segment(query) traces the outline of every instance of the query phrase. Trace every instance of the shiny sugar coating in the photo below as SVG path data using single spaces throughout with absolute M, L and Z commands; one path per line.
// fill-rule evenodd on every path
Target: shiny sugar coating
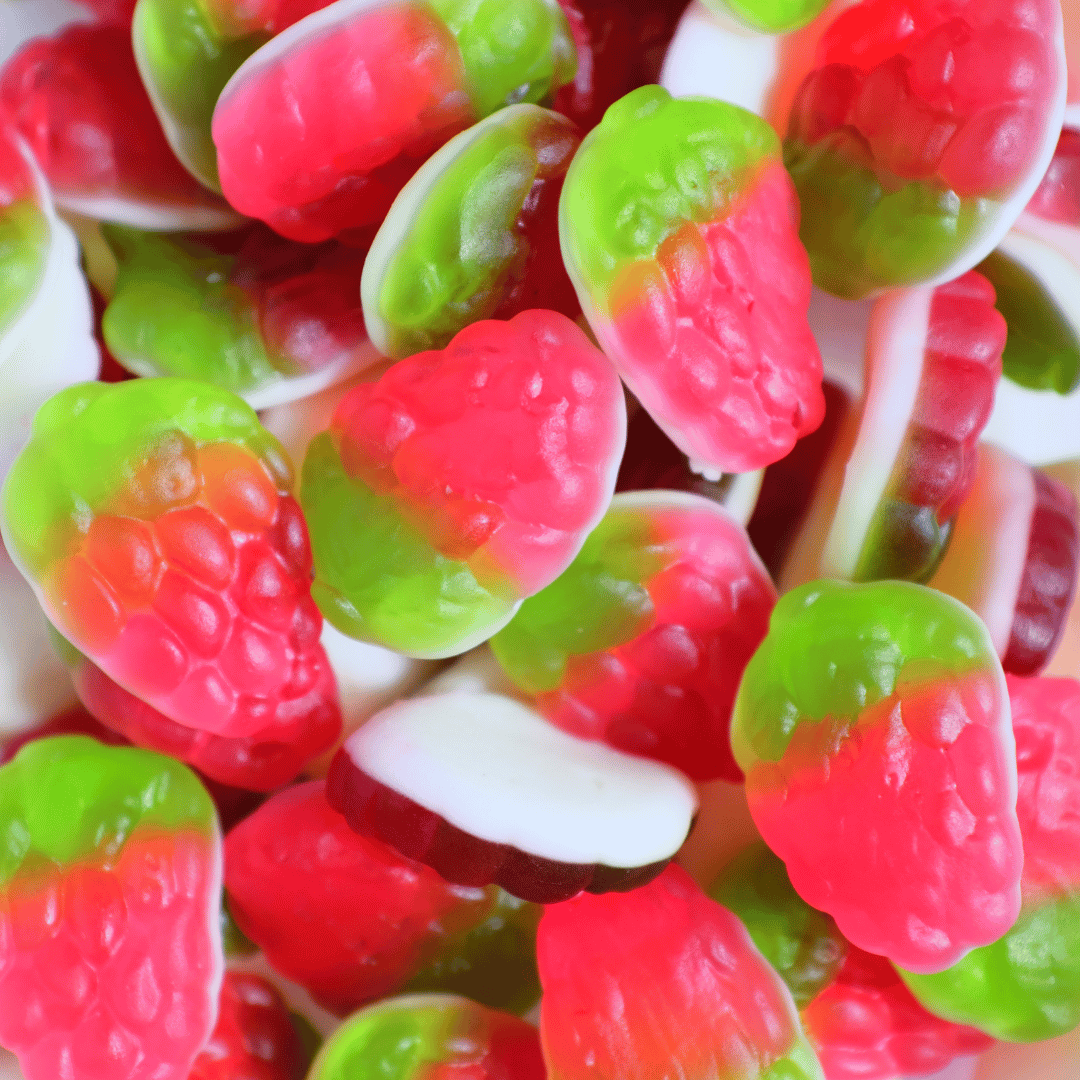
M 1075 811 L 1080 761 L 1080 683 L 1073 679 L 1023 679 L 1010 676 L 1008 682 L 1016 741 L 1019 784 L 1017 811 L 1025 853 L 1021 890 L 1023 903 L 1018 921 L 1000 940 L 974 951 L 949 970 L 933 975 L 903 974 L 908 985 L 927 1008 L 948 1019 L 977 1026 L 996 1038 L 1016 1042 L 1048 1039 L 1073 1029 L 1080 1021 L 1080 825 Z
M 777 594 L 743 531 L 724 510 L 703 497 L 682 492 L 654 491 L 619 494 L 572 564 L 552 585 L 526 600 L 512 620 L 491 641 L 492 650 L 519 688 L 535 696 L 536 706 L 559 727 L 582 738 L 601 739 L 619 749 L 673 765 L 695 780 L 742 779 L 727 744 L 731 707 L 745 665 L 764 636 Z
M 466 1077 L 470 1080 L 545 1080 L 545 1069 L 536 1028 L 515 1017 L 483 1006 L 451 994 L 416 994 L 387 999 L 355 1014 L 337 1029 L 321 1050 L 308 1075 L 308 1080 L 349 1080 L 361 1076 L 377 1076 L 382 1080 L 440 1080 L 444 1077 Z
M 379 352 L 396 359 L 428 349 L 443 348 L 465 325 L 488 318 L 507 319 L 530 307 L 557 310 L 573 319 L 580 311 L 572 285 L 563 267 L 558 246 L 557 211 L 563 178 L 581 139 L 576 125 L 560 115 L 534 105 L 520 104 L 504 108 L 457 136 L 435 153 L 405 185 L 382 223 L 364 263 L 362 290 L 365 324 Z
M 1051 159 L 1063 118 L 1066 78 L 1060 6 L 1052 0 L 963 0 L 870 0 L 840 14 L 819 41 L 815 67 L 800 87 L 791 113 L 784 154 L 803 207 L 801 237 L 808 250 L 816 284 L 837 296 L 858 299 L 883 288 L 946 281 L 977 264 L 994 248 L 1034 192 Z
M 810 281 L 805 254 L 796 237 L 797 203 L 781 164 L 777 137 L 763 121 L 736 106 L 708 99 L 674 100 L 660 87 L 643 87 L 617 102 L 584 141 L 569 170 L 560 203 L 560 238 L 565 263 L 593 332 L 638 399 L 693 464 L 718 472 L 748 472 L 783 457 L 799 436 L 813 430 L 822 419 L 821 360 L 806 321 Z
M 405 182 L 440 145 L 471 124 L 510 103 L 542 101 L 572 77 L 575 60 L 569 29 L 556 0 L 513 0 L 509 3 L 471 3 L 466 0 L 339 0 L 292 25 L 244 62 L 224 87 L 214 109 L 212 129 L 222 190 L 238 211 L 262 219 L 288 238 L 312 242 L 378 225 Z M 353 119 L 348 125 L 338 122 L 344 113 Z M 332 96 L 336 108 L 324 107 Z
M 81 736 L 34 740 L 0 771 L 0 825 L 5 841 L 0 852 L 0 943 L 0 1043 L 16 1052 L 27 1080 L 53 1080 L 66 1074 L 89 1080 L 109 1080 L 119 1074 L 134 1080 L 185 1075 L 213 1028 L 223 965 L 218 917 L 221 881 L 221 842 L 212 801 L 192 773 L 175 761 L 137 749 L 107 747 Z
M 319 678 L 327 663 L 319 641 L 321 618 L 309 595 L 310 553 L 303 516 L 290 494 L 292 471 L 279 446 L 240 399 L 206 384 L 174 379 L 139 380 L 115 384 L 80 384 L 51 399 L 35 416 L 34 436 L 10 472 L 4 491 L 4 539 L 55 626 L 82 652 L 123 687 L 180 724 L 230 737 L 245 737 L 324 707 L 329 684 Z
M 225 848 L 225 881 L 231 913 L 245 934 L 260 947 L 276 970 L 306 988 L 321 1005 L 341 1016 L 391 993 L 423 991 L 446 991 L 464 994 L 481 1003 L 519 1013 L 530 1007 L 540 995 L 533 953 L 539 910 L 494 888 L 466 888 L 450 884 L 428 867 L 406 858 L 379 841 L 357 835 L 327 802 L 323 782 L 295 786 L 275 795 L 229 833 Z
M 706 896 L 684 871 L 673 865 L 651 884 L 627 894 L 584 895 L 546 909 L 537 938 L 542 990 L 540 1028 L 549 1080 L 652 1080 L 663 1075 L 694 1080 L 821 1080 L 823 1075 L 813 1051 L 807 1045 L 789 993 L 733 914 Z
M 625 407 L 622 389 L 609 362 L 568 319 L 553 312 L 526 311 L 508 322 L 486 321 L 466 327 L 444 351 L 417 354 L 392 366 L 378 382 L 353 387 L 337 408 L 330 429 L 311 442 L 303 467 L 301 499 L 312 536 L 316 573 L 312 593 L 327 619 L 346 634 L 411 655 L 432 658 L 456 655 L 487 639 L 510 619 L 520 600 L 549 584 L 568 566 L 608 505 L 625 439 Z
M 764 839 L 784 861 L 794 888 L 811 905 L 832 915 L 848 941 L 918 972 L 942 971 L 976 947 L 993 942 L 1009 929 L 1019 913 L 1022 848 L 1015 810 L 1016 764 L 1003 672 L 984 625 L 964 605 L 934 590 L 900 581 L 856 585 L 819 580 L 786 593 L 774 609 L 769 634 L 747 667 L 735 705 L 731 736 L 735 758 L 745 773 L 750 810 Z

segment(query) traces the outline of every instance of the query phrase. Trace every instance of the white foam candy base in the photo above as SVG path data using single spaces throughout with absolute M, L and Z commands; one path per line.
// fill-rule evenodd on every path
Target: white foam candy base
M 111 222 L 147 231 L 214 231 L 236 228 L 247 220 L 223 203 L 220 207 L 194 203 L 169 203 L 162 201 L 144 201 L 116 196 L 95 196 L 56 192 L 56 203 L 63 209 L 96 221 Z
M 346 741 L 345 750 L 357 768 L 471 835 L 494 844 L 508 844 L 530 854 L 561 862 L 632 868 L 671 858 L 686 838 L 698 802 L 693 784 L 673 768 L 565 734 L 522 703 L 500 695 L 459 692 L 398 702 L 376 716 Z

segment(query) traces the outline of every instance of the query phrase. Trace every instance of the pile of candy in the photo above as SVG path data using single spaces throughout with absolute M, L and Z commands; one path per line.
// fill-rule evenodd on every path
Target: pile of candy
M 1080 789 L 1080 2 L 1060 0 L 83 0 L 0 0 L 0 161 L 0 608 L 0 1080 L 945 1080 L 1052 1080 L 1080 1069 Z

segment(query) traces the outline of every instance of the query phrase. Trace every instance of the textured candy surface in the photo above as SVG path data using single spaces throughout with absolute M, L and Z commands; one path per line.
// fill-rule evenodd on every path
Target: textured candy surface
M 213 1028 L 222 969 L 219 923 L 220 845 L 212 802 L 193 775 L 179 763 L 141 750 L 107 747 L 81 736 L 32 741 L 0 773 L 0 817 L 5 840 L 0 856 L 3 904 L 0 922 L 0 1041 L 17 1053 L 27 1080 L 53 1080 L 62 1076 L 182 1079 Z
M 805 318 L 810 293 L 809 268 L 796 236 L 797 202 L 779 159 L 779 144 L 768 124 L 736 106 L 708 99 L 674 100 L 660 87 L 643 87 L 609 108 L 603 123 L 586 138 L 567 175 L 560 206 L 560 234 L 564 260 L 593 331 L 641 403 L 690 460 L 722 472 L 747 472 L 779 459 L 822 419 L 821 359 Z
M 1065 86 L 1059 5 L 1048 0 L 992 0 L 985 2 L 937 0 L 869 0 L 838 16 L 817 46 L 816 67 L 801 85 L 790 120 L 784 154 L 802 203 L 802 238 L 809 252 L 815 283 L 836 295 L 857 298 L 884 287 L 951 278 L 976 264 L 995 246 L 1034 191 L 1051 158 L 1060 128 Z
M 625 406 L 621 387 L 609 362 L 568 319 L 553 312 L 528 311 L 507 322 L 486 321 L 468 326 L 441 352 L 422 353 L 395 364 L 378 382 L 354 387 L 337 408 L 331 428 L 311 443 L 303 468 L 301 499 L 311 532 L 316 571 L 312 594 L 327 618 L 346 634 L 417 656 L 452 656 L 488 638 L 509 619 L 520 599 L 546 586 L 567 567 L 608 505 L 625 439 Z M 362 555 L 351 538 L 364 536 Z
M 671 866 L 651 884 L 627 894 L 584 895 L 545 910 L 538 934 L 538 955 L 542 987 L 541 1036 L 550 1080 L 653 1080 L 664 1075 L 699 1080 L 751 1080 L 755 1079 L 816 1080 L 823 1073 L 804 1039 L 788 990 L 754 947 L 738 918 L 705 895 L 681 868 Z
M 341 1026 L 324 1046 L 309 1073 L 310 1080 L 348 1080 L 360 1076 L 377 1076 L 382 1080 L 534 1080 L 545 1080 L 545 1070 L 536 1029 L 518 1018 L 450 994 L 418 994 L 392 998 L 360 1011 Z
M 364 266 L 362 288 L 365 322 L 375 344 L 384 355 L 399 358 L 427 349 L 443 348 L 464 326 L 487 318 L 508 319 L 528 308 L 555 310 L 573 319 L 581 312 L 558 248 L 557 213 L 563 178 L 581 139 L 576 125 L 558 114 L 533 105 L 511 105 L 455 137 L 427 161 L 402 190 L 376 236 Z
M 832 915 L 848 940 L 915 971 L 943 971 L 973 948 L 997 940 L 1017 919 L 1023 857 L 1015 810 L 1016 772 L 1008 699 L 999 662 L 984 626 L 966 607 L 934 590 L 898 581 L 861 585 L 820 581 L 787 592 L 774 609 L 769 634 L 746 669 L 733 714 L 731 747 L 746 776 L 750 809 L 766 843 L 785 861 L 793 886 L 809 904 Z
M 997 1038 L 1009 1041 L 1038 1041 L 1069 1031 L 1080 1022 L 1080 815 L 1077 810 L 1077 789 L 1080 772 L 1080 683 L 1071 679 L 1026 679 L 1008 676 L 1019 779 L 1017 810 L 1024 847 L 1021 914 L 1015 925 L 997 942 L 971 952 L 955 966 L 937 975 L 903 975 L 907 984 L 928 1008 L 949 1019 L 974 1025 Z
M 208 384 L 156 378 L 113 384 L 80 384 L 52 398 L 36 415 L 33 439 L 12 468 L 4 489 L 5 539 L 53 623 L 80 650 L 123 687 L 180 724 L 221 735 L 245 737 L 322 708 L 330 685 L 319 635 L 322 619 L 309 595 L 310 551 L 301 510 L 290 494 L 292 472 L 278 445 L 241 400 Z
M 673 492 L 619 494 L 570 567 L 552 585 L 525 601 L 510 623 L 491 640 L 491 648 L 517 686 L 536 696 L 537 707 L 562 729 L 584 738 L 599 738 L 624 751 L 667 762 L 696 780 L 741 779 L 728 745 L 729 716 L 743 668 L 766 633 L 776 592 L 744 533 L 726 513 L 702 497 Z
M 451 885 L 426 866 L 409 860 L 379 841 L 358 836 L 327 803 L 321 781 L 294 787 L 276 795 L 230 833 L 225 844 L 225 881 L 231 912 L 244 933 L 261 948 L 276 969 L 305 987 L 324 1006 L 342 1016 L 387 994 L 403 991 L 445 990 L 461 993 L 485 1004 L 514 1011 L 526 1010 L 540 995 L 533 955 L 538 909 L 492 887 L 480 889 Z

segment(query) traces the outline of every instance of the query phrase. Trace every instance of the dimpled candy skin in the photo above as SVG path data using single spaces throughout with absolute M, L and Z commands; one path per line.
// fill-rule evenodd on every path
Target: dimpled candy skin
M 750 810 L 764 839 L 784 861 L 794 887 L 807 903 L 832 915 L 848 941 L 916 971 L 942 971 L 974 947 L 996 941 L 1017 919 L 1023 855 L 1015 812 L 1015 756 L 1003 673 L 984 626 L 965 606 L 929 588 L 897 581 L 858 585 L 820 580 L 788 592 L 775 607 L 768 635 L 746 669 L 732 716 L 732 749 L 746 776 Z
M 784 153 L 803 207 L 802 238 L 809 252 L 816 285 L 852 300 L 884 286 L 915 284 L 948 271 L 979 238 L 1010 194 L 1020 186 L 1047 149 L 1043 144 L 1063 93 L 1063 70 L 1058 54 L 1060 15 L 1055 0 L 865 0 L 837 18 L 818 46 L 815 68 L 800 87 L 791 116 Z
M 79 735 L 31 741 L 0 772 L 0 1019 L 0 1043 L 16 1052 L 27 1080 L 55 1080 L 63 1076 L 133 1080 L 183 1080 L 214 1024 L 223 962 L 218 925 L 221 853 L 213 802 L 191 772 L 173 760 L 138 749 L 107 747 Z
M 560 233 L 564 259 L 591 327 L 637 397 L 674 442 L 693 460 L 726 472 L 753 471 L 783 457 L 800 437 L 816 428 L 824 414 L 821 358 L 805 318 L 810 295 L 809 265 L 797 237 L 798 203 L 781 163 L 778 139 L 767 123 L 734 105 L 708 99 L 673 100 L 665 90 L 654 86 L 633 91 L 610 108 L 600 126 L 587 137 L 568 172 L 560 205 Z
M 310 551 L 301 510 L 291 495 L 292 471 L 279 445 L 239 398 L 205 384 L 176 379 L 142 379 L 116 384 L 81 384 L 53 397 L 35 416 L 33 437 L 12 468 L 3 491 L 5 539 L 51 619 L 69 640 L 123 687 L 180 724 L 240 738 L 325 709 L 333 683 L 319 638 L 322 620 L 309 594 Z
M 443 352 L 425 352 L 396 363 L 378 382 L 354 387 L 338 407 L 330 429 L 311 443 L 303 467 L 301 499 L 312 535 L 316 572 L 312 593 L 326 617 L 343 632 L 414 655 L 451 656 L 487 638 L 508 620 L 517 601 L 547 585 L 570 563 L 609 501 L 625 439 L 625 401 L 613 368 L 571 321 L 553 312 L 526 311 L 508 322 L 484 321 L 465 328 Z
M 929 1010 L 959 1022 L 973 1024 L 999 1039 L 1018 1042 L 1048 1039 L 1073 1029 L 1080 1021 L 1080 826 L 1078 807 L 1080 767 L 1080 684 L 1075 680 L 1007 676 L 1016 738 L 1019 791 L 1017 803 L 1025 860 L 1021 884 L 1023 903 L 1019 920 L 998 942 L 971 952 L 953 968 L 936 975 L 922 976 L 901 972 L 910 988 Z

